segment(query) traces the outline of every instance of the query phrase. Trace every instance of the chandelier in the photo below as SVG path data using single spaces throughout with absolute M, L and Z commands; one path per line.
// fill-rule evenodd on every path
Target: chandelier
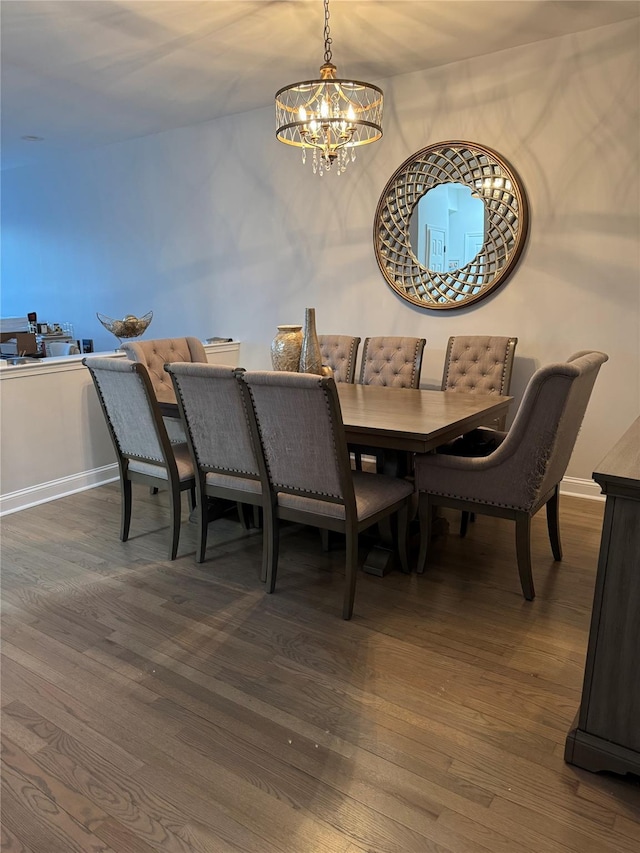
M 282 143 L 302 148 L 302 162 L 306 163 L 307 151 L 312 151 L 313 172 L 322 175 L 334 167 L 338 174 L 344 172 L 349 160 L 356 160 L 355 148 L 379 140 L 382 134 L 383 91 L 374 84 L 336 78 L 337 67 L 333 64 L 329 20 L 329 0 L 324 0 L 324 63 L 320 68 L 320 79 L 304 81 L 281 88 L 275 95 L 276 117 L 276 136 Z

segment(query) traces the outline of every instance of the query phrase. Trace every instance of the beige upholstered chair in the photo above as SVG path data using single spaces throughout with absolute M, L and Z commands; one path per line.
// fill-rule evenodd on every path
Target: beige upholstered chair
M 517 338 L 502 336 L 451 336 L 448 341 L 441 390 L 446 392 L 509 395 Z M 494 430 L 504 431 L 506 414 L 499 419 L 473 431 L 440 447 L 437 452 L 470 456 L 485 455 L 493 450 L 501 440 L 501 433 Z M 460 536 L 466 535 L 469 519 L 475 519 L 471 513 L 463 512 L 461 516 Z
M 194 471 L 186 444 L 172 445 L 169 440 L 147 370 L 144 365 L 121 359 L 93 357 L 83 359 L 83 363 L 90 371 L 115 449 L 120 473 L 121 493 L 121 541 L 127 541 L 130 527 L 132 502 L 131 482 L 141 482 L 155 488 L 168 488 L 170 493 L 171 539 L 169 555 L 171 560 L 176 558 L 180 532 L 181 512 L 181 492 L 189 489 L 192 506 L 195 488 Z
M 532 600 L 535 594 L 531 568 L 530 541 L 530 524 L 532 516 L 546 504 L 549 535 L 554 558 L 562 560 L 558 520 L 558 503 L 559 485 L 567 468 L 598 372 L 609 356 L 600 352 L 582 351 L 571 356 L 566 363 L 551 364 L 536 371 L 528 385 L 512 427 L 494 452 L 487 456 L 474 458 L 433 454 L 418 455 L 415 460 L 415 475 L 419 498 L 421 537 L 418 571 L 424 571 L 431 534 L 432 508 L 439 505 L 512 519 L 516 521 L 516 545 L 518 569 L 525 599 Z
M 333 377 L 336 382 L 354 383 L 357 355 L 361 338 L 342 335 L 318 335 L 322 358 L 322 364 L 331 367 L 333 373 Z
M 364 338 L 359 384 L 389 386 L 415 389 L 419 387 L 423 352 L 427 340 L 421 338 L 380 336 Z M 384 467 L 384 452 L 378 448 L 363 446 L 352 446 L 350 450 L 354 451 L 356 470 L 362 470 L 362 455 L 376 456 L 376 471 L 381 472 Z
M 393 513 L 398 513 L 398 543 L 400 560 L 404 571 L 408 571 L 406 534 L 409 498 L 414 487 L 404 480 L 377 474 L 351 471 L 336 385 L 334 379 L 305 374 L 278 372 L 248 372 L 242 377 L 255 415 L 253 429 L 262 444 L 266 466 L 263 472 L 273 509 L 270 530 L 265 532 L 271 539 L 272 545 L 267 572 L 267 592 L 275 590 L 278 558 L 278 519 L 284 519 L 346 533 L 346 576 L 343 603 L 343 619 L 351 619 L 357 574 L 358 533 Z
M 364 340 L 359 384 L 380 385 L 408 388 L 419 388 L 422 358 L 426 340 L 421 338 L 405 337 L 368 337 Z
M 165 363 L 207 363 L 207 354 L 201 341 L 194 337 L 156 339 L 124 343 L 121 348 L 130 360 L 144 364 L 148 371 L 157 400 L 161 404 L 176 404 L 176 398 L 171 379 L 164 369 Z M 164 420 L 171 443 L 182 443 L 187 440 L 181 421 L 175 417 L 167 416 Z
M 443 392 L 508 395 L 510 386 L 517 339 L 513 337 L 493 336 L 455 336 L 449 338 L 441 387 Z M 506 415 L 492 426 L 504 430 Z
M 187 438 L 196 472 L 196 502 L 199 531 L 198 562 L 203 562 L 205 556 L 208 524 L 207 505 L 209 497 L 226 499 L 244 505 L 262 506 L 268 516 L 270 505 L 268 495 L 264 506 L 258 456 L 261 452 L 250 430 L 246 396 L 233 368 L 208 364 L 191 364 L 174 362 L 165 366 L 172 380 L 183 422 L 186 426 Z M 267 540 L 265 536 L 265 549 L 261 578 L 266 579 L 266 552 Z
M 171 379 L 164 369 L 164 364 L 178 362 L 188 362 L 207 363 L 207 356 L 203 344 L 196 337 L 184 337 L 150 340 L 143 340 L 124 343 L 121 348 L 130 360 L 144 364 L 148 371 L 156 397 L 160 403 L 177 403 Z

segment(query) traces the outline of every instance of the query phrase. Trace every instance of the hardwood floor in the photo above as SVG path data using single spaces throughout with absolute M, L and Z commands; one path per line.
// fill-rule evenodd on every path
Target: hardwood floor
M 451 533 L 435 540 L 426 575 L 359 576 L 353 621 L 340 619 L 344 556 L 339 543 L 323 554 L 317 531 L 293 526 L 283 529 L 278 589 L 268 597 L 259 581 L 261 534 L 243 531 L 232 515 L 211 523 L 206 563 L 194 564 L 196 530 L 184 514 L 178 561 L 166 562 L 168 517 L 166 496 L 135 487 L 131 541 L 119 543 L 119 490 L 110 485 L 5 517 L 2 526 L 2 664 L 3 850 L 7 853 L 232 853 L 432 853 L 637 853 L 640 845 L 640 780 L 593 774 L 563 764 L 564 741 L 579 704 L 603 508 L 601 503 L 563 497 L 560 510 L 565 560 L 554 565 L 542 512 L 533 521 L 533 559 L 537 598 L 530 604 L 522 598 L 515 561 L 515 535 L 510 522 L 481 516 L 463 541 L 456 534 L 459 515 L 451 514 Z

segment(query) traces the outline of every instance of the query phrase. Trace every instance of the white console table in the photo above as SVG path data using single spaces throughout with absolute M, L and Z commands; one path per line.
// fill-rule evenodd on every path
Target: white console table
M 2 447 L 0 458 L 0 516 L 117 479 L 118 473 L 112 445 L 89 373 L 82 363 L 83 356 L 68 356 L 59 358 L 50 358 L 31 364 L 0 366 L 0 424 Z M 240 364 L 240 342 L 204 344 L 209 362 L 236 367 Z M 123 358 L 124 352 L 94 353 L 94 355 Z

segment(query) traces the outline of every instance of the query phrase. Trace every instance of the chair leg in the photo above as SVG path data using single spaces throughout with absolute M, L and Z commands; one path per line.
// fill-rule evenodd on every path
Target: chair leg
M 409 500 L 397 511 L 397 547 L 400 564 L 402 572 L 406 574 L 410 574 L 410 568 L 408 560 L 408 530 Z
M 463 538 L 466 536 L 468 528 L 470 517 L 470 513 L 467 511 L 461 511 L 460 530 L 460 537 Z
M 196 491 L 195 487 L 191 487 L 188 491 L 188 505 L 190 513 L 193 511 L 196 505 Z
M 178 483 L 171 483 L 170 488 L 170 519 L 171 533 L 170 560 L 175 560 L 177 555 L 181 521 L 181 494 Z
M 528 513 L 523 512 L 516 515 L 516 548 L 518 569 L 523 593 L 526 600 L 533 600 L 535 597 L 535 592 L 532 574 L 530 540 L 531 519 Z
M 328 552 L 330 549 L 329 539 L 329 535 L 330 531 L 324 527 L 320 529 L 321 542 L 322 552 Z
M 362 456 L 361 454 L 358 450 L 354 451 L 355 470 L 361 471 L 362 469 Z
M 562 560 L 562 551 L 559 527 L 559 488 L 557 484 L 554 493 L 547 503 L 546 508 L 547 523 L 549 538 L 554 558 L 557 562 Z
M 121 522 L 120 539 L 124 542 L 128 540 L 130 527 L 132 504 L 132 490 L 131 481 L 125 477 L 121 477 Z
M 151 486 L 149 489 L 149 494 L 152 496 L 157 495 L 159 492 L 159 488 L 154 486 Z
M 276 584 L 279 552 L 279 520 L 277 516 L 275 507 L 268 502 L 264 507 L 263 520 L 263 566 L 261 575 L 264 579 L 266 583 L 266 592 L 270 594 L 274 592 Z
M 343 601 L 343 619 L 348 620 L 352 617 L 358 566 L 358 533 L 356 525 L 349 525 L 346 531 L 346 553 L 345 576 L 345 585 Z
M 420 548 L 417 566 L 417 573 L 424 573 L 426 566 L 428 548 L 430 543 L 432 522 L 432 505 L 426 493 L 419 493 L 418 513 L 420 532 Z
M 253 518 L 253 507 L 249 504 L 245 504 L 238 501 L 236 505 L 242 528 L 246 531 L 252 528 Z
M 196 506 L 198 530 L 198 541 L 196 557 L 196 563 L 202 563 L 205 559 L 208 530 L 208 501 L 203 486 L 199 485 L 197 489 Z

